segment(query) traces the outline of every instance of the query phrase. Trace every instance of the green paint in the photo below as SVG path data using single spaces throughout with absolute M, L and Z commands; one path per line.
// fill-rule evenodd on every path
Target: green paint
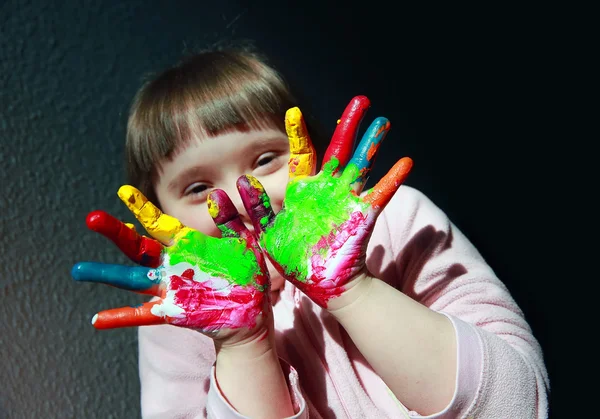
M 232 229 L 222 224 L 217 226 L 222 233 L 222 236 L 225 237 L 236 237 L 240 235 L 237 233 Z
M 272 225 L 268 228 L 261 238 L 261 245 L 268 250 L 272 257 L 282 265 L 288 275 L 295 275 L 298 280 L 305 281 L 307 274 L 307 264 L 313 255 L 313 248 L 323 236 L 327 236 L 339 226 L 349 220 L 351 213 L 359 208 L 364 212 L 370 207 L 357 196 L 351 193 L 349 178 L 358 172 L 358 167 L 351 168 L 347 175 L 337 178 L 330 175 L 340 163 L 334 158 L 324 166 L 323 171 L 313 177 L 306 177 L 292 180 L 288 185 L 285 197 L 285 206 L 276 216 Z M 319 255 L 325 256 L 328 249 L 319 249 Z
M 223 278 L 232 283 L 243 286 L 251 283 L 256 276 L 260 274 L 260 269 L 255 255 L 252 250 L 247 248 L 246 242 L 240 238 L 224 237 L 219 239 L 202 234 L 196 230 L 192 230 L 172 246 L 166 248 L 170 264 L 175 265 L 182 262 L 186 262 L 213 276 Z
M 260 222 L 263 227 L 266 226 L 269 220 L 269 217 L 266 216 L 261 218 Z

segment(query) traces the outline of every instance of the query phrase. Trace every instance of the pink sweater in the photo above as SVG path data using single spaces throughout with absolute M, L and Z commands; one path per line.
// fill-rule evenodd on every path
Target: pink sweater
M 547 394 L 549 382 L 540 347 L 522 313 L 509 292 L 470 242 L 428 198 L 414 188 L 402 186 L 379 218 L 368 247 L 368 269 L 377 277 L 430 308 L 446 315 L 454 325 L 458 344 L 456 390 L 452 400 L 445 410 L 426 418 L 546 418 L 548 414 Z M 386 418 L 421 417 L 417 412 L 409 411 L 397 400 L 367 362 L 335 319 L 287 282 L 274 308 L 277 348 L 297 413 L 294 418 Z M 139 359 L 142 414 L 143 418 L 241 418 L 220 393 L 214 375 L 215 350 L 211 340 L 198 332 L 167 325 L 139 327 Z

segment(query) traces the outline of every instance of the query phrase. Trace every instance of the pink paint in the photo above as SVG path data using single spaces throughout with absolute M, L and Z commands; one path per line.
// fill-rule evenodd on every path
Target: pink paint
M 303 288 L 310 288 L 311 298 L 319 305 L 326 307 L 329 300 L 338 296 L 345 290 L 345 284 L 358 273 L 364 264 L 365 250 L 364 245 L 367 241 L 367 236 L 371 233 L 374 219 L 369 213 L 366 217 L 361 211 L 355 211 L 350 215 L 350 219 L 345 222 L 326 236 L 322 237 L 312 250 L 313 255 L 310 260 L 311 266 L 311 275 L 307 283 L 303 284 Z M 328 250 L 325 257 L 318 253 L 324 249 Z
M 206 332 L 217 331 L 224 328 L 233 329 L 243 327 L 253 328 L 256 324 L 256 318 L 262 312 L 263 294 L 258 290 L 251 286 L 244 287 L 232 284 L 221 289 L 211 288 L 212 281 L 198 282 L 193 279 L 195 273 L 191 268 L 179 275 L 170 276 L 171 288 L 175 290 L 175 303 L 185 311 L 184 318 L 172 318 L 171 323 L 181 326 L 189 327 Z

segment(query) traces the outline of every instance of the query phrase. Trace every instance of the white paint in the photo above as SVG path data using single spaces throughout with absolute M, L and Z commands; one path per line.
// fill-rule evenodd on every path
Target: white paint
M 159 317 L 163 317 L 168 316 L 174 318 L 184 318 L 185 310 L 177 305 L 175 303 L 175 291 L 169 290 L 163 300 L 160 304 L 156 304 L 151 307 L 151 313 Z
M 174 275 L 181 277 L 184 272 L 190 269 L 194 271 L 193 281 L 202 283 L 208 288 L 214 289 L 226 294 L 230 294 L 230 283 L 225 279 L 213 277 L 195 266 L 187 262 L 181 262 L 175 265 L 169 265 L 169 255 L 165 253 L 163 263 L 164 268 L 159 272 L 163 283 L 167 290 L 165 297 L 161 303 L 152 306 L 151 313 L 157 316 L 162 317 L 168 316 L 174 318 L 185 318 L 185 309 L 175 304 L 175 297 L 176 291 L 170 289 L 170 277 Z
M 98 314 L 95 314 L 92 319 L 91 322 L 91 323 L 93 326 L 96 322 L 98 318 Z

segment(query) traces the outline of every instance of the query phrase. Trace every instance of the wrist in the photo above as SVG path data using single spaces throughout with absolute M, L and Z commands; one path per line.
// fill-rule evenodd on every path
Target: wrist
M 247 362 L 262 358 L 269 353 L 274 353 L 275 344 L 272 338 L 273 334 L 271 330 L 265 328 L 240 341 L 214 341 L 215 349 L 217 357 L 217 364 L 219 361 L 238 362 Z
M 377 279 L 365 271 L 346 284 L 346 289 L 338 296 L 329 300 L 327 304 L 327 310 L 336 317 L 353 309 L 351 308 L 364 299 L 367 298 L 370 293 L 373 283 Z

